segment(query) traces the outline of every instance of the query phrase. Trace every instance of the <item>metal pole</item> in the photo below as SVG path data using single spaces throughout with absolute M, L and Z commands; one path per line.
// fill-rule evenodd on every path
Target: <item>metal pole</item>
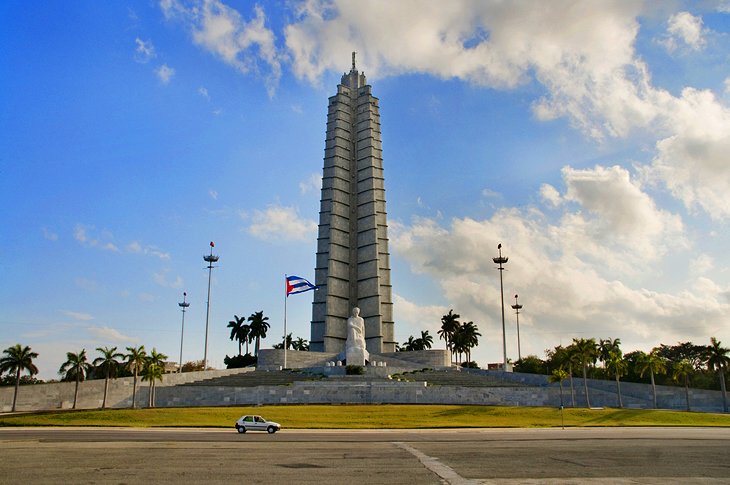
M 503 371 L 507 371 L 506 336 L 504 306 L 503 275 L 502 274 L 504 269 L 502 265 L 508 262 L 508 258 L 502 256 L 501 249 L 502 246 L 500 242 L 498 245 L 499 257 L 493 258 L 493 262 L 499 264 L 500 278 L 501 309 L 502 324 L 503 344 Z
M 287 369 L 287 302 L 288 298 L 287 289 L 287 276 L 285 273 L 285 297 L 284 320 L 284 336 L 283 340 L 284 356 L 284 360 L 283 369 Z
M 211 240 L 210 245 L 211 249 L 210 255 L 204 256 L 204 261 L 209 263 L 207 267 L 209 270 L 207 300 L 206 325 L 205 330 L 205 344 L 203 364 L 203 370 L 207 370 L 208 337 L 210 309 L 211 276 L 213 267 L 213 263 L 218 261 L 219 257 L 213 254 L 214 241 L 213 243 Z
M 186 292 L 184 292 L 184 300 L 182 303 L 178 303 L 182 310 L 182 316 L 181 339 L 180 350 L 179 369 L 179 373 L 181 373 L 183 364 L 182 360 L 183 348 L 184 328 L 185 314 L 186 310 L 191 304 L 186 302 Z
M 518 360 L 521 361 L 520 333 L 519 320 L 520 309 L 522 309 L 522 305 L 518 304 L 518 296 L 516 293 L 515 298 L 515 304 L 511 306 L 516 312 L 517 329 L 518 347 Z

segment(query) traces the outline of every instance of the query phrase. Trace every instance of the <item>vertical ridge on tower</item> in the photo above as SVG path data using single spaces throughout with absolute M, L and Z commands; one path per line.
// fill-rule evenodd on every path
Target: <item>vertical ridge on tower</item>
M 321 288 L 314 295 L 311 328 L 310 351 L 339 352 L 344 351 L 347 333 L 346 322 L 353 307 L 359 307 L 365 323 L 365 337 L 367 350 L 371 353 L 391 352 L 395 351 L 385 195 L 379 109 L 378 99 L 373 96 L 364 74 L 357 71 L 353 51 L 351 71 L 343 75 L 336 94 L 329 99 L 315 274 L 315 284 Z

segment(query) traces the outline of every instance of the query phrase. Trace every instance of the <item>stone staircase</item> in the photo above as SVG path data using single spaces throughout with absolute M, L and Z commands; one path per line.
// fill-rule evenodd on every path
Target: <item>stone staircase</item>
M 284 370 L 280 371 L 263 371 L 257 370 L 255 371 L 207 379 L 184 384 L 190 386 L 238 387 L 277 386 L 285 386 L 290 385 L 295 382 L 320 380 L 324 377 L 321 375 L 297 371 Z
M 479 374 L 474 374 L 453 369 L 444 369 L 440 370 L 428 369 L 414 371 L 391 375 L 393 380 L 416 382 L 425 382 L 429 385 L 446 386 L 477 387 L 530 387 L 529 385 L 517 382 L 513 382 L 507 381 L 495 376 Z

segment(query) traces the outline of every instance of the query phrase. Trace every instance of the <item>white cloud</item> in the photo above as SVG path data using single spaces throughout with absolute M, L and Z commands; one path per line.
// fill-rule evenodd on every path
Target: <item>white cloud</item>
M 82 277 L 77 277 L 75 280 L 75 284 L 79 287 L 88 291 L 95 291 L 98 287 L 98 283 L 94 280 Z
M 562 203 L 562 199 L 558 191 L 552 186 L 548 184 L 543 184 L 540 188 L 540 194 L 542 199 L 554 207 L 558 206 Z
M 43 236 L 46 240 L 53 241 L 57 241 L 58 239 L 58 234 L 52 231 L 45 227 L 43 227 L 42 230 Z
M 210 189 L 212 190 L 209 190 L 209 196 L 212 198 L 210 199 L 217 200 L 218 198 L 218 192 L 214 190 Z
M 172 281 L 168 281 L 167 276 L 168 271 L 166 270 L 158 273 L 153 273 L 152 277 L 154 282 L 160 286 L 170 288 L 174 288 L 178 289 L 183 287 L 184 283 L 183 279 L 179 275 Z
M 729 77 L 724 80 L 724 91 L 726 94 L 730 94 L 730 77 Z
M 154 46 L 151 41 L 144 41 L 137 37 L 135 40 L 136 45 L 135 54 L 134 58 L 136 62 L 141 63 L 147 63 L 152 59 L 156 57 L 156 54 Z
M 297 209 L 293 207 L 271 205 L 264 211 L 255 210 L 252 216 L 252 222 L 248 228 L 248 232 L 255 237 L 265 240 L 294 241 L 308 241 L 316 233 L 317 227 L 316 222 L 309 220 L 300 218 Z
M 157 70 L 155 71 L 159 79 L 162 84 L 168 84 L 175 73 L 175 69 L 170 67 L 164 64 L 159 66 Z
M 701 17 L 695 16 L 686 11 L 674 14 L 669 18 L 668 23 L 667 34 L 660 42 L 668 51 L 672 52 L 678 49 L 682 45 L 686 46 L 691 50 L 695 51 L 700 50 L 704 47 L 705 43 L 703 28 L 703 21 Z
M 151 303 L 156 302 L 157 298 L 156 296 L 149 293 L 139 293 L 138 296 L 139 300 L 145 303 Z
M 156 257 L 162 260 L 170 260 L 170 254 L 162 251 L 158 248 L 154 246 L 150 245 L 143 246 L 139 241 L 131 241 L 126 247 L 127 252 L 138 254 L 148 255 Z
M 730 166 L 727 162 L 727 155 L 730 151 L 730 110 L 719 102 L 711 91 L 685 88 L 679 98 L 673 98 L 666 103 L 665 121 L 671 128 L 673 134 L 657 142 L 657 154 L 644 174 L 651 180 L 660 181 L 679 199 L 690 209 L 702 209 L 715 219 L 722 219 L 730 217 L 730 200 L 727 196 L 730 190 Z
M 437 332 L 440 328 L 441 322 L 440 323 L 441 316 L 449 312 L 447 306 L 431 305 L 427 305 L 421 306 L 397 294 L 393 294 L 393 309 L 394 319 L 397 323 L 399 333 L 404 334 L 412 334 L 416 337 L 420 337 L 420 331 L 427 329 L 434 339 L 434 347 L 437 347 L 436 342 L 438 338 Z M 407 328 L 405 331 L 404 326 Z
M 317 173 L 312 173 L 305 179 L 299 182 L 299 186 L 301 194 L 306 194 L 312 192 L 318 192 L 321 190 L 322 182 L 322 178 L 321 174 Z
M 127 336 L 115 329 L 107 326 L 101 327 L 93 326 L 86 328 L 92 337 L 106 342 L 115 343 L 136 343 L 139 339 L 136 337 Z
M 484 188 L 481 193 L 483 197 L 488 198 L 500 198 L 501 194 L 497 192 L 487 188 Z
M 94 319 L 94 317 L 90 314 L 86 313 L 69 311 L 65 310 L 62 310 L 61 313 L 75 320 L 82 321 L 89 321 Z
M 209 100 L 210 100 L 210 96 L 208 91 L 207 88 L 201 86 L 201 87 L 198 88 L 198 93 L 203 97 Z
M 96 247 L 105 250 L 115 252 L 119 252 L 119 248 L 111 241 L 113 238 L 113 234 L 106 230 L 101 231 L 101 233 L 97 234 L 94 226 L 89 226 L 81 224 L 77 224 L 74 228 L 74 237 L 83 247 Z
M 281 74 L 281 60 L 275 45 L 275 34 L 265 26 L 266 18 L 263 8 L 257 5 L 253 7 L 255 17 L 248 21 L 244 20 L 239 12 L 218 0 L 194 1 L 186 5 L 176 0 L 166 0 L 161 2 L 161 7 L 167 19 L 175 19 L 183 22 L 190 31 L 194 42 L 206 49 L 243 73 L 252 72 L 263 76 L 270 96 L 272 97 Z

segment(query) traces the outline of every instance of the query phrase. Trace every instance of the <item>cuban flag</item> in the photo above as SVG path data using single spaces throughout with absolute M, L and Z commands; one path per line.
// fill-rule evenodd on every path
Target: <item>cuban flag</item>
M 301 277 L 292 275 L 286 277 L 286 296 L 293 294 L 300 293 L 312 290 L 316 290 L 320 287 L 314 285 L 307 280 Z

